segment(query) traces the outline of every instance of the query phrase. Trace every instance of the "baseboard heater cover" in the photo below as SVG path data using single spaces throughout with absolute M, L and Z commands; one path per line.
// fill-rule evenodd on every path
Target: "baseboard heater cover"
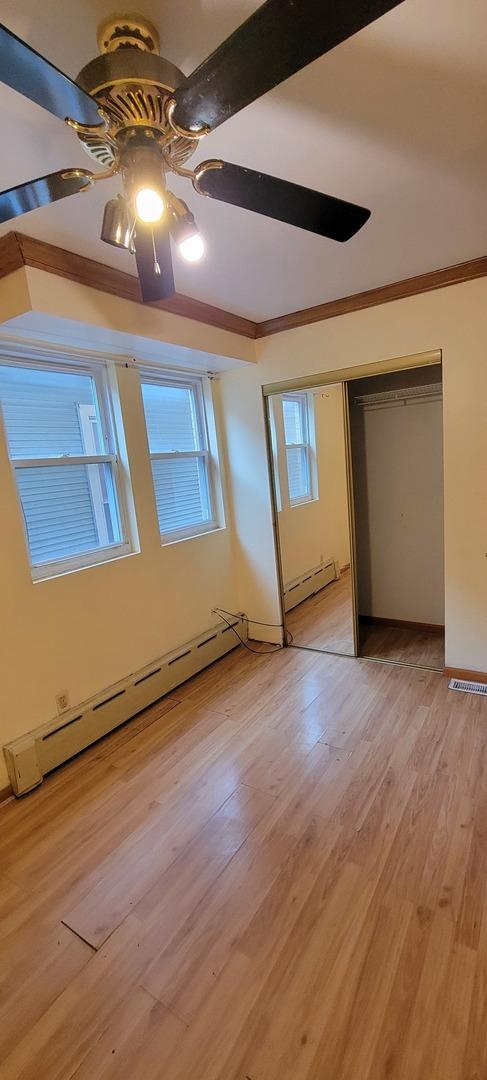
M 12 788 L 16 796 L 24 794 L 40 784 L 45 775 L 156 701 L 240 644 L 232 626 L 236 629 L 241 638 L 246 639 L 248 623 L 245 615 L 230 620 L 230 626 L 222 622 L 168 654 L 157 659 L 79 706 L 5 745 L 4 752 Z
M 332 581 L 339 577 L 338 563 L 331 559 L 304 573 L 284 586 L 284 610 L 287 612 L 309 597 L 315 594 Z

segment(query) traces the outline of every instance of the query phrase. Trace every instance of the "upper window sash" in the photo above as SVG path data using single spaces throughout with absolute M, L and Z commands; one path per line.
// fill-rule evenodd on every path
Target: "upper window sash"
M 114 459 L 118 459 L 117 448 L 114 439 L 114 421 L 107 381 L 107 370 L 105 361 L 91 362 L 77 358 L 69 362 L 55 356 L 50 359 L 17 356 L 13 357 L 4 355 L 0 351 L 0 366 L 43 371 L 49 373 L 55 372 L 70 375 L 79 375 L 87 377 L 93 380 L 95 391 L 93 403 L 105 454 L 111 455 Z M 64 455 L 51 455 L 48 464 L 52 460 L 59 461 Z M 22 459 L 12 456 L 9 448 L 9 455 L 14 464 Z M 82 455 L 85 463 L 88 455 Z
M 305 446 L 309 444 L 308 406 L 307 395 L 296 393 L 294 394 L 284 394 L 282 397 L 284 440 L 286 447 L 301 446 Z M 294 439 L 287 439 L 286 435 L 285 402 L 292 402 L 297 406 L 299 414 L 299 425 L 301 429 L 302 439 L 298 440 Z
M 177 389 L 190 390 L 192 404 L 194 427 L 199 445 L 197 449 L 209 452 L 209 441 L 207 427 L 205 398 L 203 388 L 203 376 L 189 376 L 179 377 L 174 374 L 163 371 L 159 374 L 152 369 L 142 369 L 140 376 L 141 385 L 153 385 L 159 387 L 173 387 Z M 149 446 L 151 458 L 162 452 L 152 451 Z M 163 453 L 182 453 L 185 451 L 170 450 Z M 197 451 L 193 450 L 188 452 L 194 453 Z

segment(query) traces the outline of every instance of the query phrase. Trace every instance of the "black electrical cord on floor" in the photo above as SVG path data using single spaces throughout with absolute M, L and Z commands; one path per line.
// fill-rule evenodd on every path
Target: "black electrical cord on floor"
M 245 616 L 247 622 L 251 622 L 257 625 L 275 628 L 283 629 L 282 623 L 277 624 L 273 624 L 256 620 Z M 220 607 L 213 609 L 213 613 L 218 613 L 222 612 L 227 615 L 240 619 L 242 617 L 242 613 L 234 613 Z
M 227 611 L 221 608 L 216 608 L 211 610 L 220 617 L 234 633 L 243 646 L 250 652 L 259 655 L 264 655 L 278 651 L 283 647 L 279 644 L 266 643 L 271 647 L 265 649 L 256 649 L 252 647 L 243 639 L 234 626 L 224 617 L 227 615 L 234 618 L 241 619 L 241 615 Z M 272 624 L 250 619 L 246 619 L 247 623 L 250 621 L 257 625 L 280 629 L 284 631 L 287 635 L 291 637 L 291 642 L 286 641 L 287 644 L 291 644 L 293 639 L 291 634 L 280 624 Z

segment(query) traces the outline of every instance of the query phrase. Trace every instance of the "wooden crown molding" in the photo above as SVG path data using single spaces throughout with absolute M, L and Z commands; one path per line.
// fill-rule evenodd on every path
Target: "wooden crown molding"
M 0 238 L 0 278 L 6 276 L 25 265 L 19 240 L 18 234 L 11 232 Z
M 335 300 L 257 323 L 241 316 L 177 293 L 166 301 L 158 301 L 151 306 L 253 339 L 267 336 L 386 303 L 487 276 L 487 255 L 475 259 Z M 34 267 L 79 283 L 142 304 L 138 280 L 131 275 L 91 259 L 17 232 L 10 232 L 0 239 L 0 278 L 23 266 Z
M 453 266 L 433 271 L 397 282 L 355 294 L 261 322 L 257 324 L 256 337 L 260 338 L 291 329 L 401 299 L 479 278 L 487 275 L 487 255 Z
M 23 266 L 36 268 L 137 303 L 142 303 L 138 280 L 130 274 L 48 243 L 13 231 L 0 239 L 0 278 Z M 177 293 L 166 301 L 157 301 L 150 306 L 223 329 L 250 338 L 255 338 L 256 325 L 253 321 L 224 310 Z

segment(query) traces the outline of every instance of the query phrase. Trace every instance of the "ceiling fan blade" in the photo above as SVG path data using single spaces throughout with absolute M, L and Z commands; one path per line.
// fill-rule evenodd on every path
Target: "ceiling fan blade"
M 4 26 L 0 23 L 0 80 L 63 120 L 69 117 L 81 123 L 89 125 L 100 125 L 101 121 L 96 101 L 68 77 Z
M 145 224 L 137 220 L 135 238 L 135 254 L 143 302 L 152 302 L 166 299 L 173 295 L 175 291 L 169 232 L 167 227 L 161 224 L 154 226 Z M 156 271 L 156 262 L 161 272 Z
M 196 189 L 201 193 L 217 199 L 293 225 L 331 239 L 342 242 L 348 240 L 363 226 L 370 216 L 371 210 L 284 180 L 229 163 L 222 163 L 222 167 L 209 167 L 206 171 L 203 163 L 199 167 Z
M 267 0 L 196 69 L 175 93 L 174 121 L 183 128 L 194 130 L 204 125 L 213 129 L 253 101 L 399 4 L 404 0 Z
M 0 193 L 0 224 L 33 210 L 84 190 L 91 186 L 90 178 L 92 174 L 84 170 L 78 169 L 70 169 L 50 174 L 25 183 Z

